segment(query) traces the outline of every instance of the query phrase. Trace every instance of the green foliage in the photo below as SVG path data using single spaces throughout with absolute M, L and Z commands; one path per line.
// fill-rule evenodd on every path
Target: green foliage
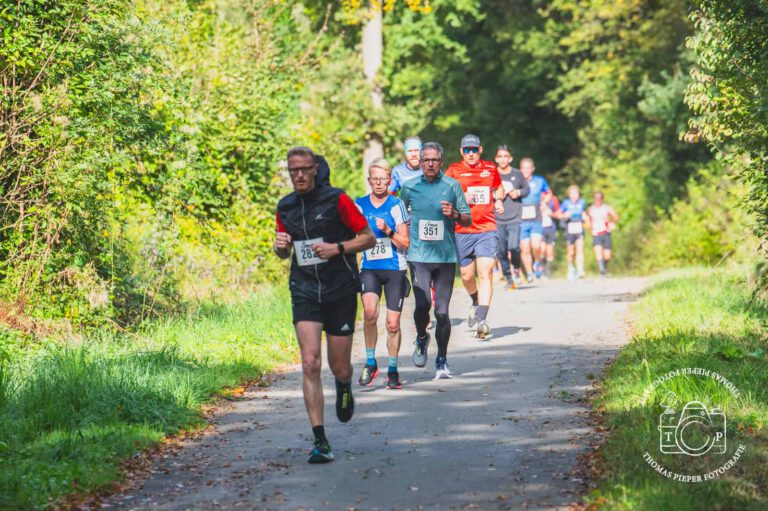
M 74 491 L 89 491 L 109 483 L 119 475 L 119 461 L 168 435 L 201 422 L 201 406 L 224 387 L 240 384 L 243 380 L 259 377 L 278 363 L 294 361 L 297 354 L 293 341 L 290 307 L 286 289 L 265 289 L 237 305 L 209 305 L 185 317 L 169 318 L 131 336 L 110 334 L 92 337 L 77 346 L 68 347 L 57 343 L 38 344 L 34 352 L 18 348 L 19 340 L 0 333 L 0 509 L 44 508 L 50 500 Z M 271 318 L 266 327 L 263 317 Z
M 752 299 L 743 266 L 724 269 L 703 268 L 668 274 L 657 280 L 633 310 L 634 339 L 619 354 L 606 375 L 597 404 L 604 413 L 610 436 L 599 451 L 597 488 L 586 500 L 600 509 L 623 510 L 765 509 L 767 472 L 764 460 L 768 454 L 768 384 L 766 365 L 766 304 Z M 681 403 L 707 395 L 713 401 L 706 406 L 718 405 L 727 415 L 727 434 L 728 454 L 697 457 L 660 454 L 658 423 L 662 407 L 658 400 L 672 389 Z M 656 378 L 672 370 L 691 367 L 708 369 L 727 377 L 741 393 L 737 400 L 720 386 L 703 387 L 700 378 L 678 377 L 655 392 L 652 399 L 641 405 L 640 400 L 646 387 Z M 724 463 L 740 442 L 747 446 L 737 464 L 717 480 L 698 483 L 682 483 L 662 477 L 644 462 L 643 455 L 646 451 L 670 470 L 685 474 L 701 474 Z
M 734 170 L 750 186 L 746 205 L 756 217 L 756 234 L 763 241 L 768 235 L 768 111 L 766 104 L 768 94 L 768 48 L 765 35 L 768 30 L 768 5 L 764 2 L 741 0 L 697 0 L 692 2 L 695 9 L 691 16 L 697 28 L 696 35 L 688 41 L 697 58 L 693 82 L 687 90 L 686 101 L 699 116 L 693 123 L 689 137 L 696 138 L 701 137 L 708 142 L 719 159 Z
M 640 270 L 648 271 L 695 265 L 716 265 L 726 258 L 733 260 L 750 261 L 756 250 L 756 239 L 750 235 L 752 218 L 740 205 L 745 193 L 744 186 L 735 181 L 733 177 L 726 175 L 718 163 L 713 162 L 702 170 L 698 175 L 691 178 L 687 186 L 685 195 L 677 199 L 658 221 L 654 222 L 644 236 L 638 257 Z

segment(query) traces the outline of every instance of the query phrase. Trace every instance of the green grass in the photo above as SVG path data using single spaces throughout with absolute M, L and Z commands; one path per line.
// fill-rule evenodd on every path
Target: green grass
M 605 413 L 609 436 L 598 457 L 598 488 L 585 500 L 596 509 L 627 510 L 768 510 L 768 360 L 768 306 L 751 300 L 743 269 L 695 269 L 668 274 L 656 281 L 633 309 L 632 316 L 635 335 L 631 343 L 623 349 L 608 370 L 596 406 Z M 674 391 L 681 405 L 698 398 L 709 408 L 718 404 L 727 417 L 727 450 L 725 454 L 708 453 L 700 457 L 660 453 L 658 424 L 664 398 L 668 391 Z M 709 369 L 727 377 L 741 391 L 738 399 L 710 379 L 691 376 L 681 376 L 661 385 L 644 404 L 639 403 L 644 390 L 655 378 L 670 371 L 687 367 Z M 716 480 L 694 483 L 673 481 L 656 473 L 643 458 L 645 451 L 670 471 L 688 475 L 705 473 L 729 460 L 740 443 L 747 447 L 737 464 Z
M 286 289 L 267 289 L 236 305 L 209 305 L 186 317 L 159 321 L 136 335 L 104 335 L 65 345 L 51 342 L 31 343 L 9 333 L 0 336 L 0 498 L 0 509 L 44 508 L 51 500 L 71 492 L 94 489 L 118 479 L 120 461 L 168 435 L 201 424 L 201 407 L 222 389 L 259 376 L 279 363 L 294 361 L 297 355 L 291 321 L 290 303 Z

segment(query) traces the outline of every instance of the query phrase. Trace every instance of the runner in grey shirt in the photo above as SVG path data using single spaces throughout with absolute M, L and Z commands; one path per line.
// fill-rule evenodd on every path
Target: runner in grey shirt
M 506 193 L 503 204 L 504 211 L 501 213 L 495 212 L 498 236 L 498 257 L 507 283 L 506 287 L 511 290 L 516 287 L 520 269 L 522 265 L 520 249 L 520 230 L 522 206 L 521 199 L 527 196 L 530 190 L 528 182 L 518 169 L 511 167 L 512 157 L 509 146 L 503 145 L 498 148 L 495 160 L 504 189 Z M 514 277 L 510 267 L 510 255 L 515 272 Z

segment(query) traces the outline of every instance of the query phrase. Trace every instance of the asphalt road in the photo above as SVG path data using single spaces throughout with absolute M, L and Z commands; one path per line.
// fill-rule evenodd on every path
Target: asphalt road
M 576 500 L 581 481 L 571 473 L 579 453 L 589 449 L 590 429 L 583 397 L 589 386 L 589 379 L 600 374 L 607 361 L 627 339 L 624 319 L 628 307 L 642 289 L 643 279 L 610 279 L 560 280 L 544 281 L 516 291 L 497 289 L 489 317 L 494 336 L 484 341 L 473 339 L 465 324 L 470 299 L 458 283 L 451 306 L 453 329 L 448 359 L 455 376 L 452 380 L 434 381 L 434 341 L 426 368 L 414 368 L 410 359 L 414 331 L 409 308 L 403 315 L 404 337 L 400 369 L 405 388 L 387 391 L 383 374 L 372 388 L 355 387 L 357 410 L 352 422 L 343 425 L 335 419 L 332 375 L 324 368 L 326 391 L 326 430 L 337 460 L 327 465 L 309 465 L 306 460 L 312 436 L 302 401 L 299 367 L 290 368 L 267 389 L 254 388 L 213 421 L 217 426 L 176 453 L 158 461 L 142 488 L 107 499 L 105 506 L 122 509 L 256 509 L 272 510 L 563 509 Z M 355 335 L 355 382 L 364 359 L 361 328 Z M 382 323 L 378 356 L 380 367 L 387 366 Z

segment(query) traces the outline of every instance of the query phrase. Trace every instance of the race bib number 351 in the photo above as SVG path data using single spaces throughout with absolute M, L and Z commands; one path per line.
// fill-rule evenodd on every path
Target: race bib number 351
M 476 204 L 480 204 L 484 205 L 490 203 L 490 187 L 484 186 L 471 186 L 467 188 L 467 202 L 471 205 Z
M 370 261 L 388 259 L 392 258 L 393 254 L 392 243 L 389 238 L 378 238 L 375 246 L 365 251 L 366 259 Z
M 299 266 L 307 266 L 325 263 L 328 261 L 319 257 L 318 257 L 312 249 L 312 245 L 323 242 L 322 238 L 317 238 L 313 239 L 300 241 L 294 241 L 294 249 L 296 256 L 297 262 Z
M 419 220 L 419 239 L 425 241 L 440 241 L 444 239 L 444 225 L 443 221 L 422 220 Z

